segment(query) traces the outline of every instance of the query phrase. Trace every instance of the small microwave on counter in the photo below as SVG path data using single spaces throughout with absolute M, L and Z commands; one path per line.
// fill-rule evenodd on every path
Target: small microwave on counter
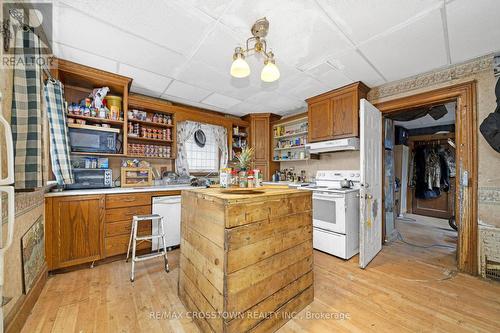
M 118 138 L 119 130 L 114 128 L 93 127 L 84 125 L 77 128 L 75 125 L 69 124 L 69 137 L 71 149 L 72 152 L 101 153 L 107 153 L 114 154 L 120 152 L 119 142 Z
M 74 189 L 90 189 L 109 188 L 113 187 L 112 169 L 97 169 L 77 168 L 73 168 L 74 184 L 64 186 L 66 187 L 64 188 L 69 190 Z

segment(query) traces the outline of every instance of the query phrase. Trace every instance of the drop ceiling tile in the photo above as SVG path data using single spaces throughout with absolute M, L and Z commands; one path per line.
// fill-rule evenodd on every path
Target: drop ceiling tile
M 441 14 L 439 10 L 435 10 L 419 20 L 404 28 L 382 38 L 374 40 L 362 45 L 360 49 L 366 56 L 380 71 L 389 81 L 400 79 L 425 72 L 446 65 L 447 61 L 444 38 L 444 33 L 442 27 Z
M 231 107 L 240 103 L 241 101 L 237 99 L 230 97 L 217 93 L 213 93 L 202 101 L 202 103 L 214 106 L 223 109 L 227 109 Z
M 160 98 L 161 96 L 161 92 L 154 91 L 138 86 L 133 82 L 130 88 L 130 91 L 134 93 L 148 96 L 156 98 Z
M 349 84 L 353 82 L 350 78 L 347 77 L 339 70 L 326 63 L 324 63 L 307 71 L 308 73 L 316 78 L 327 86 L 331 89 L 335 89 Z
M 172 79 L 164 76 L 159 75 L 155 73 L 150 72 L 125 64 L 120 64 L 118 72 L 121 75 L 127 76 L 133 78 L 132 86 L 136 88 L 143 89 L 149 91 L 155 92 L 159 96 L 167 87 L 172 81 Z
M 267 38 L 268 46 L 275 54 L 277 59 L 292 66 L 298 66 L 329 54 L 349 48 L 351 46 L 331 22 L 319 9 L 318 5 L 312 0 L 287 0 L 265 1 L 251 1 L 237 0 L 226 12 L 221 18 L 221 22 L 245 38 L 251 37 L 250 28 L 256 20 L 265 16 L 271 22 Z M 244 39 L 239 43 L 245 43 Z
M 280 81 L 277 91 L 278 92 L 285 95 L 290 95 L 302 100 L 312 97 L 331 90 L 329 87 L 324 84 L 316 79 L 304 73 L 298 73 L 291 77 L 286 80 Z
M 168 48 L 182 54 L 187 55 L 198 43 L 214 22 L 214 19 L 202 12 L 188 7 L 180 0 L 174 1 L 150 0 L 146 2 L 133 0 L 80 1 L 63 0 L 65 4 L 111 25 L 118 26 L 122 30 Z M 115 36 L 108 35 L 108 39 Z
M 234 35 L 227 27 L 219 24 L 207 37 L 200 46 L 193 58 L 193 60 L 203 62 L 220 71 L 229 73 L 230 68 L 233 60 L 232 58 L 235 47 L 245 41 L 237 39 Z
M 345 32 L 357 43 L 359 43 L 386 31 L 425 12 L 442 5 L 443 0 L 395 0 L 373 1 L 342 1 L 318 0 L 318 2 L 325 11 L 341 28 Z
M 264 105 L 270 107 L 276 111 L 288 111 L 297 109 L 302 108 L 305 104 L 305 102 L 294 97 L 292 97 L 281 95 L 275 92 L 270 92 L 262 91 L 248 98 L 245 102 L 250 103 L 256 105 Z
M 161 98 L 169 101 L 178 103 L 191 106 L 197 107 L 209 110 L 221 112 L 226 111 L 221 108 L 206 104 L 186 99 L 179 97 L 166 94 L 162 94 Z
M 198 102 L 202 100 L 208 96 L 211 92 L 211 91 L 195 86 L 185 83 L 181 81 L 175 80 L 168 88 L 164 93 L 171 96 L 175 96 L 189 100 Z
M 466 60 L 490 53 L 500 51 L 500 30 L 499 25 L 500 1 L 496 0 L 477 0 L 473 1 L 463 0 L 456 0 L 446 5 L 447 11 L 447 16 L 450 44 L 451 56 L 453 63 L 462 62 Z
M 55 55 L 60 58 L 71 61 L 91 67 L 97 68 L 102 70 L 115 73 L 117 69 L 118 64 L 116 61 L 108 59 L 98 55 L 92 54 L 86 51 L 78 49 L 68 46 L 57 43 L 53 43 Z
M 132 64 L 137 67 L 141 68 L 167 76 L 171 76 L 175 74 L 176 69 L 185 63 L 186 59 L 179 54 L 159 46 L 135 37 L 121 30 L 117 29 L 66 6 L 61 6 L 58 11 L 59 12 L 58 23 L 59 29 L 57 37 L 61 43 L 72 47 L 106 55 L 106 57 L 120 62 Z
M 254 113 L 273 113 L 277 114 L 278 110 L 270 106 L 262 104 L 257 104 L 251 103 L 247 101 L 244 101 L 240 103 L 225 110 L 225 112 L 229 112 L 235 115 L 243 116 L 244 115 Z
M 332 64 L 340 70 L 350 79 L 355 82 L 360 81 L 372 87 L 385 83 L 385 81 L 363 57 L 355 50 L 351 50 L 337 55 L 330 59 L 329 60 Z
M 182 0 L 181 3 L 186 4 L 186 7 L 191 6 L 197 8 L 211 17 L 217 19 L 223 14 L 226 9 L 231 3 L 231 1 L 223 0 Z

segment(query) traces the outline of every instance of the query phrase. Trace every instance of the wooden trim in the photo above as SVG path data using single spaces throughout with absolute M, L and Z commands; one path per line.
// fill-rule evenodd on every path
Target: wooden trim
M 385 115 L 400 111 L 413 109 L 424 106 L 446 103 L 452 101 L 457 101 L 455 138 L 456 136 L 456 155 L 457 175 L 461 175 L 466 170 L 469 174 L 469 187 L 460 187 L 460 176 L 456 176 L 456 193 L 455 204 L 456 220 L 459 227 L 457 250 L 457 266 L 460 271 L 474 275 L 478 273 L 477 245 L 478 225 L 477 214 L 478 206 L 477 202 L 478 192 L 478 155 L 476 87 L 476 80 L 417 94 L 375 104 L 378 109 Z
M 25 323 L 37 301 L 47 281 L 48 275 L 48 269 L 47 264 L 45 264 L 38 278 L 34 284 L 31 290 L 25 295 L 23 294 L 18 300 L 15 305 L 10 312 L 5 318 L 4 324 L 5 332 L 8 333 L 20 332 L 22 329 Z
M 282 118 L 272 122 L 271 125 L 272 126 L 278 125 L 281 124 L 285 124 L 289 122 L 293 122 L 295 121 L 303 118 L 307 120 L 308 116 L 308 112 L 306 111 L 301 113 L 286 117 L 282 117 Z
M 337 89 L 326 92 L 319 95 L 308 98 L 306 101 L 308 104 L 318 102 L 322 100 L 331 98 L 340 95 L 347 93 L 347 92 L 360 90 L 362 93 L 361 95 L 365 94 L 366 95 L 370 89 L 370 88 L 360 81 L 341 87 Z

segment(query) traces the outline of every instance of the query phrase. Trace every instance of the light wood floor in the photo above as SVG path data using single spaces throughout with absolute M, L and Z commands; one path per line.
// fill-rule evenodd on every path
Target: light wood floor
M 315 300 L 291 321 L 281 328 L 281 332 L 498 332 L 500 325 L 500 284 L 455 272 L 455 250 L 448 248 L 416 248 L 398 241 L 385 247 L 366 270 L 357 268 L 357 257 L 347 262 L 317 251 L 314 256 L 315 290 Z M 25 332 L 198 332 L 196 326 L 186 317 L 174 319 L 151 319 L 151 312 L 172 311 L 182 315 L 184 308 L 176 295 L 178 268 L 178 250 L 170 253 L 171 271 L 168 275 L 163 271 L 161 261 L 142 262 L 138 266 L 135 283 L 129 283 L 129 265 L 122 261 L 51 277 L 24 328 Z M 457 236 L 454 232 L 414 223 L 406 223 L 398 221 L 396 225 L 407 242 L 429 245 L 434 243 L 454 245 Z M 311 320 L 307 318 L 321 314 L 335 318 Z M 344 315 L 344 319 L 337 318 Z

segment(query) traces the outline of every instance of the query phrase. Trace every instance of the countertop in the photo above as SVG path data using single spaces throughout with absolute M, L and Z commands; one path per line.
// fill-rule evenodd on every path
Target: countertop
M 159 186 L 155 186 L 133 187 L 128 188 L 118 187 L 102 189 L 93 189 L 71 190 L 67 190 L 59 192 L 49 192 L 45 194 L 45 197 L 69 196 L 82 195 L 110 194 L 138 193 L 140 192 L 173 191 L 185 190 L 190 189 L 194 189 L 199 188 L 188 185 L 163 185 Z
M 225 193 L 223 192 L 229 189 L 213 188 L 193 188 L 188 191 L 193 192 L 202 197 L 210 197 L 220 199 L 220 200 L 232 202 L 237 201 L 239 202 L 244 201 L 264 201 L 274 196 L 291 196 L 302 195 L 310 191 L 305 191 L 299 190 L 292 188 L 286 188 L 260 187 L 258 188 L 253 188 L 251 189 L 259 192 L 257 193 L 247 194 Z M 240 188 L 236 188 L 237 191 Z

